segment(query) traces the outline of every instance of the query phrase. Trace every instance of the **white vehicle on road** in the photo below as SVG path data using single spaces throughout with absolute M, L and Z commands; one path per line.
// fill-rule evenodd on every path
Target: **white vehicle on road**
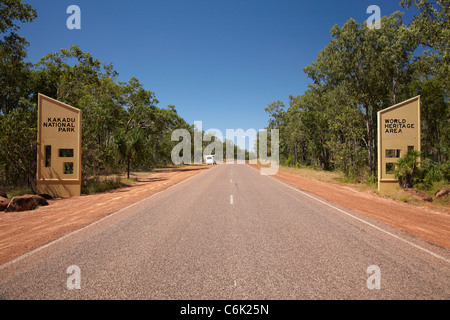
M 215 165 L 216 163 L 215 156 L 213 155 L 209 155 L 205 156 L 205 163 L 208 165 Z

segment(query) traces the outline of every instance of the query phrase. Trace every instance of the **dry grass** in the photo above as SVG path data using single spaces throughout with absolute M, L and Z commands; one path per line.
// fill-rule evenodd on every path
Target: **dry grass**
M 299 175 L 305 178 L 316 180 L 324 182 L 331 183 L 354 188 L 361 191 L 367 191 L 376 192 L 378 186 L 362 179 L 347 178 L 343 173 L 320 170 L 315 169 L 306 167 L 302 167 L 298 168 L 294 167 L 287 167 L 281 166 L 279 169 L 280 171 L 289 173 Z
M 344 174 L 339 172 L 332 172 L 305 167 L 290 167 L 280 166 L 279 171 L 301 176 L 305 178 L 339 185 L 352 188 L 361 191 L 369 192 L 378 195 L 378 196 L 413 205 L 446 212 L 450 214 L 450 196 L 445 196 L 441 198 L 435 198 L 434 195 L 436 191 L 449 186 L 443 182 L 435 183 L 431 189 L 425 193 L 433 197 L 433 202 L 428 202 L 414 198 L 410 195 L 406 194 L 399 189 L 399 191 L 395 193 L 382 193 L 378 191 L 377 183 L 373 183 L 362 179 L 356 179 L 346 178 Z

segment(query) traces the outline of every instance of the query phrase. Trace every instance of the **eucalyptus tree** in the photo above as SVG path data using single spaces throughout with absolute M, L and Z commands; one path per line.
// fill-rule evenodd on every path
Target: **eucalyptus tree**
M 414 79 L 409 86 L 407 93 L 411 95 L 421 95 L 422 107 L 422 145 L 423 155 L 443 164 L 450 161 L 450 106 L 449 102 L 450 72 L 450 0 L 438 0 L 434 1 L 418 0 L 402 0 L 401 3 L 404 7 L 408 8 L 414 5 L 419 12 L 409 24 L 410 40 L 421 47 L 413 65 Z
M 344 87 L 350 101 L 358 101 L 358 106 L 364 114 L 365 140 L 367 151 L 367 162 L 371 173 L 376 173 L 377 155 L 377 112 L 398 102 L 398 97 L 408 84 L 410 79 L 408 69 L 413 57 L 416 46 L 408 41 L 408 31 L 401 21 L 402 14 L 397 12 L 388 17 L 382 17 L 381 22 L 381 29 L 369 29 L 366 23 L 358 23 L 352 18 L 341 27 L 335 25 L 331 30 L 332 40 L 318 55 L 317 60 L 303 70 L 313 81 L 315 86 L 321 87 L 330 92 L 338 87 Z
M 116 143 L 120 157 L 126 164 L 126 170 L 128 180 L 130 177 L 131 167 L 132 161 L 136 160 L 139 156 L 145 146 L 143 134 L 141 130 L 136 127 L 126 132 L 122 130 L 115 133 L 114 142 Z
M 34 163 L 36 148 L 35 137 L 36 131 L 35 127 L 36 121 L 35 106 L 29 101 L 31 72 L 30 73 L 31 63 L 26 62 L 28 41 L 18 34 L 20 23 L 30 23 L 37 17 L 36 11 L 29 5 L 19 0 L 0 0 L 0 48 L 0 185 L 6 186 L 24 182 L 32 189 L 35 169 Z
M 11 31 L 16 31 L 20 28 L 17 22 L 32 22 L 37 16 L 36 10 L 32 8 L 29 4 L 24 3 L 20 0 L 0 0 L 0 33 L 3 33 Z
M 409 25 L 411 40 L 425 48 L 421 54 L 418 59 L 430 59 L 434 62 L 430 66 L 432 71 L 444 82 L 444 88 L 450 88 L 450 0 L 437 0 L 433 1 L 425 0 L 401 0 L 401 6 L 408 8 L 414 5 L 419 10 L 419 14 L 415 16 Z
M 29 44 L 26 40 L 17 33 L 20 28 L 20 23 L 28 23 L 33 21 L 37 16 L 36 10 L 19 0 L 0 0 L 0 35 L 4 37 L 0 41 L 0 115 L 7 114 L 18 107 L 21 99 L 29 95 L 28 81 L 30 76 L 30 68 L 31 64 L 24 61 L 27 56 L 26 48 Z

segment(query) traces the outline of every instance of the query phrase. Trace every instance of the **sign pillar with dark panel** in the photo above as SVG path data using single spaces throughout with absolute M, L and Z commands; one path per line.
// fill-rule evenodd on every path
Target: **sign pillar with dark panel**
M 48 194 L 54 197 L 68 197 L 81 195 L 81 145 L 82 123 L 81 110 L 68 105 L 43 95 L 39 93 L 38 98 L 38 133 L 37 168 L 37 192 L 40 194 Z
M 378 112 L 378 190 L 382 192 L 394 192 L 399 188 L 397 179 L 395 179 L 394 173 L 398 159 L 412 150 L 421 151 L 421 130 L 420 107 L 420 96 L 418 96 Z

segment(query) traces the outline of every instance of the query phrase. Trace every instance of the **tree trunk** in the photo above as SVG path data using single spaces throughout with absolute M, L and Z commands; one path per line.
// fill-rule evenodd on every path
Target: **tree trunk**
M 372 172 L 372 149 L 371 142 L 372 144 L 371 133 L 369 115 L 369 111 L 367 106 L 365 106 L 365 114 L 366 112 L 365 119 L 366 125 L 367 141 L 368 159 L 368 163 L 370 171 Z
M 130 171 L 131 157 L 128 157 L 127 160 L 127 177 L 129 180 L 130 176 Z
M 377 154 L 378 156 L 378 150 L 377 145 L 378 147 L 377 141 L 378 137 L 377 124 L 377 108 L 373 108 L 372 111 L 372 169 L 371 171 L 375 177 L 376 173 L 377 175 L 377 167 L 378 159 Z
M 32 191 L 33 194 L 36 194 L 36 190 L 34 186 L 34 182 L 32 176 L 30 176 L 29 172 L 27 175 L 28 185 Z

